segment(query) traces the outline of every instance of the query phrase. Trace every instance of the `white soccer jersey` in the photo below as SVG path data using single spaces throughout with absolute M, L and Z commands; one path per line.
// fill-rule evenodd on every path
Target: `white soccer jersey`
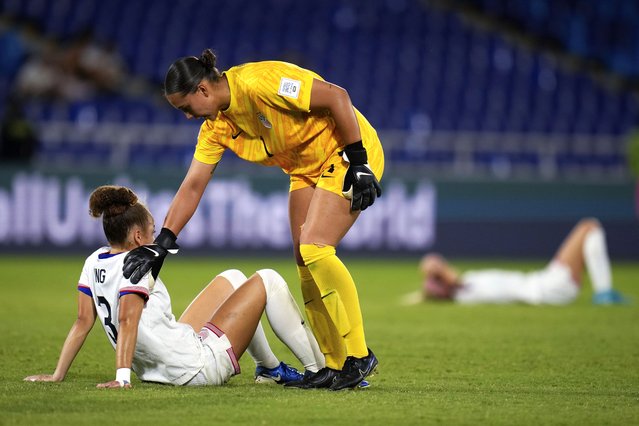
M 86 259 L 77 289 L 92 297 L 97 311 L 97 315 L 111 343 L 115 349 L 119 327 L 118 324 L 119 300 L 122 295 L 132 293 L 138 294 L 146 300 L 139 324 L 137 342 L 132 365 L 132 369 L 141 380 L 178 385 L 183 385 L 191 379 L 204 367 L 205 361 L 204 347 L 193 329 L 187 324 L 178 323 L 172 313 L 170 297 L 166 288 L 160 279 L 150 280 L 150 273 L 142 278 L 138 284 L 132 284 L 129 279 L 125 279 L 122 273 L 123 262 L 127 253 L 109 254 L 109 247 L 103 247 L 95 252 Z
M 554 261 L 542 270 L 531 272 L 523 272 L 492 269 L 488 270 L 468 271 L 462 275 L 460 280 L 462 285 L 455 294 L 454 298 L 457 302 L 466 304 L 481 303 L 488 303 L 503 304 L 507 303 L 546 304 L 560 305 L 569 303 L 575 300 L 579 291 L 579 287 L 572 277 L 570 268 L 559 262 Z

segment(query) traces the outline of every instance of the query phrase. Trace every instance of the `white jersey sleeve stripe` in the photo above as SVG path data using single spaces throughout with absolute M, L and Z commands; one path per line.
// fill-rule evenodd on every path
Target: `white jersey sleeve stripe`
M 128 294 L 132 294 L 132 293 L 140 295 L 145 301 L 148 300 L 149 296 L 149 290 L 143 287 L 122 287 L 119 291 L 119 297 L 123 297 L 121 296 Z
M 89 286 L 78 284 L 78 290 L 83 293 L 89 296 L 90 297 L 92 297 L 92 292 Z

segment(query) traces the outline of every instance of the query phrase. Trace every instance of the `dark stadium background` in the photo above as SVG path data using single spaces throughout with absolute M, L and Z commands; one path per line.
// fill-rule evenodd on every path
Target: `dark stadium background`
M 191 158 L 199 123 L 188 121 L 161 98 L 165 69 L 179 56 L 198 55 L 206 47 L 215 49 L 221 70 L 248 61 L 275 59 L 295 62 L 348 89 L 354 103 L 379 131 L 387 156 L 383 198 L 362 217 L 343 250 L 399 256 L 437 250 L 451 256 L 548 257 L 578 218 L 595 215 L 605 224 L 612 258 L 639 259 L 636 173 L 639 169 L 639 137 L 637 133 L 639 74 L 639 3 L 631 0 L 473 0 L 439 1 L 398 0 L 316 1 L 273 0 L 195 1 L 0 0 L 0 114 L 2 118 L 0 182 L 0 252 L 83 252 L 101 242 L 99 225 L 87 217 L 86 195 L 97 185 L 117 182 L 131 185 L 144 195 L 159 221 Z M 286 253 L 289 249 L 285 205 L 287 179 L 279 171 L 245 163 L 226 153 L 206 196 L 209 201 L 181 237 L 190 253 L 238 251 Z

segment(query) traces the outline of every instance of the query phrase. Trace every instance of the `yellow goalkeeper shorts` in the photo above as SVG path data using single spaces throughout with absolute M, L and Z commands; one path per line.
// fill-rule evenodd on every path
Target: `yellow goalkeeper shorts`
M 290 180 L 290 192 L 307 187 L 314 187 L 324 189 L 343 197 L 342 193 L 344 177 L 349 166 L 348 162 L 344 160 L 340 154 L 343 148 L 341 148 L 331 153 L 326 161 L 318 168 L 319 173 L 312 175 L 291 175 Z M 364 147 L 366 148 L 368 160 L 368 164 L 378 180 L 381 181 L 384 169 L 384 152 L 380 141 L 375 131 L 371 129 L 367 135 L 362 134 Z

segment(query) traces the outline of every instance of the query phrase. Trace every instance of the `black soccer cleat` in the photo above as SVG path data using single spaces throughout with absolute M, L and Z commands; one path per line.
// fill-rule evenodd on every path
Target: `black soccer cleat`
M 340 372 L 339 370 L 335 370 L 328 367 L 324 367 L 314 374 L 309 371 L 305 372 L 303 379 L 299 381 L 289 382 L 284 384 L 285 387 L 289 387 L 307 389 L 326 388 L 330 387 L 334 380 Z
M 329 389 L 335 391 L 344 389 L 355 388 L 368 376 L 374 372 L 376 367 L 378 364 L 378 360 L 372 351 L 368 348 L 368 355 L 362 358 L 358 358 L 351 356 L 347 357 L 342 370 L 335 378 Z

